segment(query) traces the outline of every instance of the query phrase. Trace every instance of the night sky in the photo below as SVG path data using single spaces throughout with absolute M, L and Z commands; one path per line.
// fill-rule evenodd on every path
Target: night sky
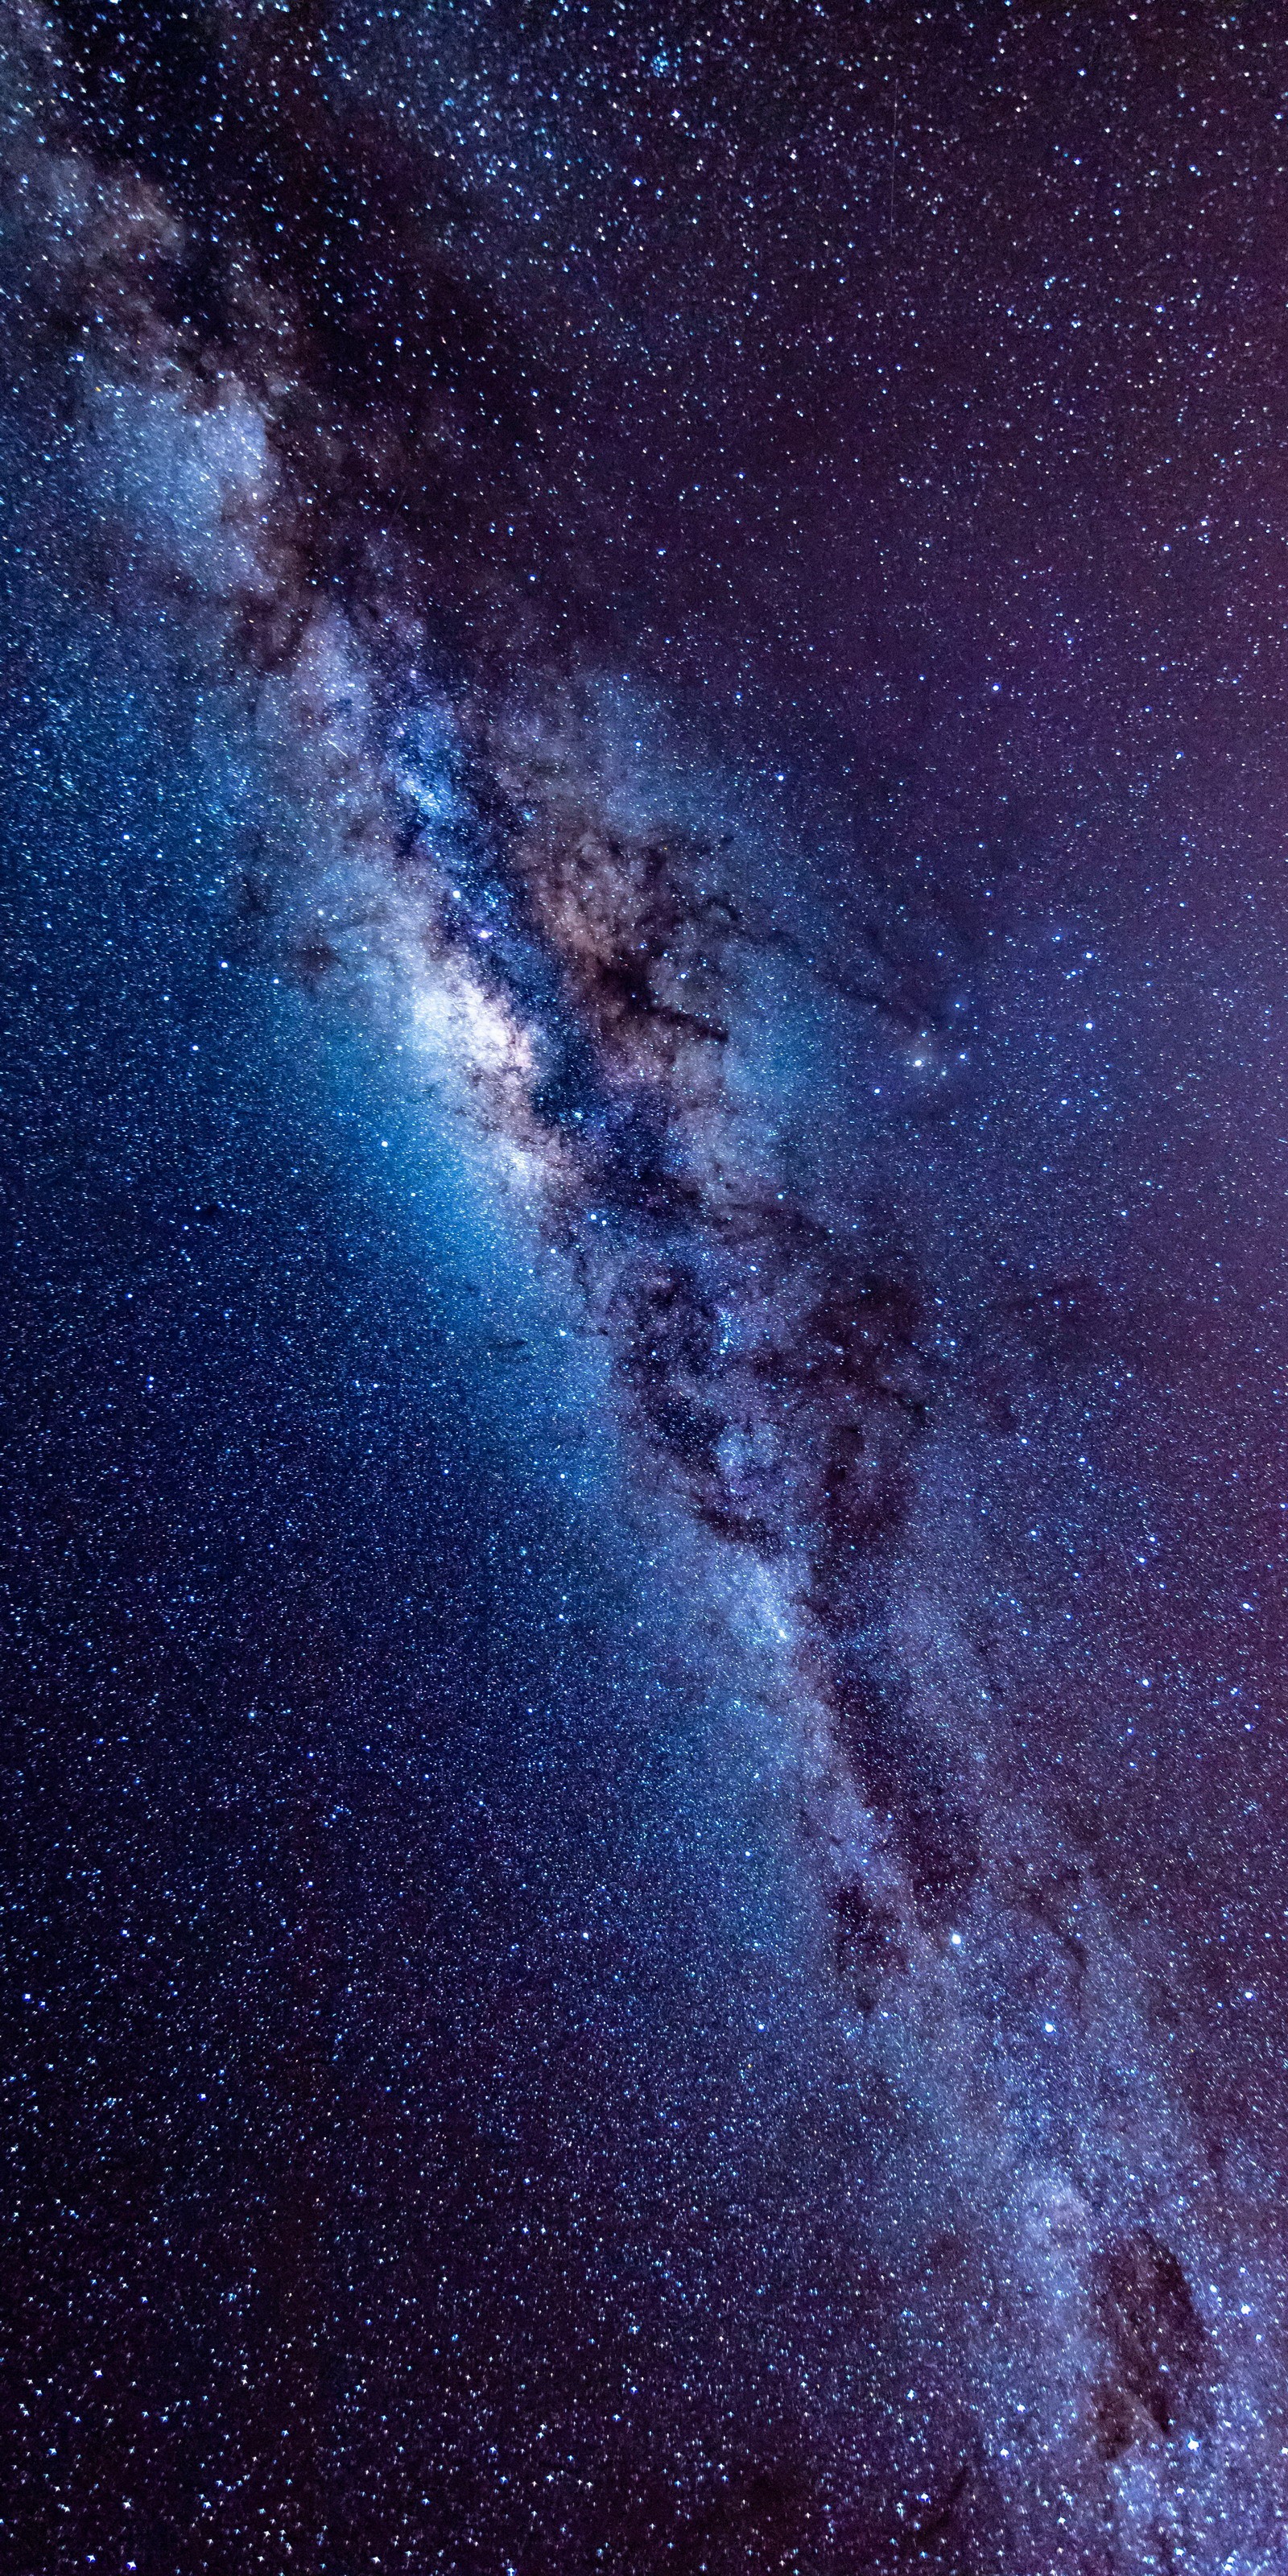
M 15 2576 L 456 2576 L 1049 2576 L 1284 2576 L 1288 2564 L 1288 1792 L 1284 1789 L 1288 1170 L 1288 22 L 1269 4 L 618 0 L 194 1 L 5 7 L 0 258 L 4 1244 L 4 2300 L 0 2565 Z

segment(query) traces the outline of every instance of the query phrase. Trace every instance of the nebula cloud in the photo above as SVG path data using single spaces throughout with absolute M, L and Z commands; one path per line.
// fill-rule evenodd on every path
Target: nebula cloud
M 406 38 L 318 10 L 204 8 L 168 21 L 81 5 L 8 25 L 6 332 L 22 436 L 67 436 L 85 503 L 84 606 L 162 640 L 174 701 L 214 707 L 238 779 L 216 823 L 222 943 L 241 973 L 288 988 L 323 1029 L 360 1031 L 408 1102 L 417 1097 L 511 1250 L 594 1358 L 623 1489 L 664 1534 L 685 1644 L 681 1694 L 713 1688 L 748 1711 L 753 1752 L 780 1780 L 774 1830 L 797 1897 L 805 1990 L 792 2079 L 802 2101 L 822 2088 L 814 2210 L 829 2322 L 791 2408 L 804 2467 L 754 2459 L 724 2523 L 701 2503 L 671 2533 L 631 2518 L 653 2472 L 641 2451 L 616 2501 L 563 2540 L 517 2519 L 445 2527 L 425 2503 L 351 2527 L 375 2564 L 747 2567 L 1267 2571 L 1283 2564 L 1285 2284 L 1270 2117 L 1219 2135 L 1197 2066 L 1207 2045 L 1150 1891 L 1104 1845 L 1119 1798 L 1165 1798 L 1186 1737 L 1133 1752 L 1150 1653 L 1065 1602 L 1064 1573 L 1020 1596 L 1004 1568 L 1086 1490 L 1095 1404 L 1127 1399 L 1141 1371 L 1114 1268 L 1062 1270 L 1032 1212 L 1049 1166 L 1004 1051 L 1037 1044 L 1095 951 L 1076 887 L 994 901 L 999 806 L 1022 802 L 1010 753 L 971 853 L 940 773 L 972 751 L 944 730 L 866 781 L 871 846 L 846 852 L 792 781 L 806 751 L 747 753 L 736 693 L 658 677 L 657 620 L 722 626 L 731 660 L 757 646 L 747 603 L 667 605 L 661 558 L 692 544 L 676 500 L 629 546 L 614 515 L 654 464 L 593 455 L 594 404 L 573 367 L 581 288 L 557 267 L 558 203 L 533 201 L 550 288 L 538 311 L 495 191 L 536 189 L 535 34 L 522 11 L 474 45 L 432 12 Z M 748 22 L 746 81 L 784 152 L 816 148 L 818 54 Z M 873 36 L 834 12 L 837 82 L 903 69 L 896 109 L 962 31 L 887 9 Z M 599 149 L 577 86 L 606 34 L 551 32 L 560 151 Z M 468 193 L 451 119 L 472 80 L 481 133 L 514 65 L 513 155 L 489 133 Z M 710 153 L 754 170 L 726 64 L 705 71 Z M 639 57 L 660 96 L 716 37 L 679 16 Z M 669 111 L 652 111 L 639 171 L 618 144 L 609 203 L 665 165 Z M 1017 1142 L 978 1183 L 956 1140 L 1010 1121 Z M 182 2535 L 139 2565 L 241 2565 Z M 662 281 L 702 306 L 694 278 L 718 210 Z M 1124 1451 L 1103 1481 L 1124 1529 L 1136 1466 Z M 1012 1097 L 991 1101 L 976 1069 L 987 1030 Z M 1045 1439 L 1056 1503 L 1026 1483 Z M 799 196 L 786 219 L 803 261 L 812 217 Z M 450 2214 L 433 2260 L 469 2261 Z M 339 2565 L 315 2533 L 291 2563 Z M 517 1323 L 493 1349 L 528 1362 Z

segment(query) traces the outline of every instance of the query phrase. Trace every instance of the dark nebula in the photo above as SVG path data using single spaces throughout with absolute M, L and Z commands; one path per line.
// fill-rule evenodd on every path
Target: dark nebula
M 7 1075 L 1 1176 L 14 1285 L 5 1390 L 6 2308 L 0 2562 L 19 2576 L 357 2576 L 359 2570 L 707 2576 L 1283 2576 L 1288 2569 L 1288 1804 L 1281 1783 L 1286 1388 L 1288 31 L 1270 7 L 844 0 L 725 7 L 68 1 L 6 12 L 0 276 Z

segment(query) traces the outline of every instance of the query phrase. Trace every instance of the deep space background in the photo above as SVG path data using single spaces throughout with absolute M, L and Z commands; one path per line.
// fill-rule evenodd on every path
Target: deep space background
M 1283 1658 L 1288 747 L 1288 28 L 1276 7 L 800 0 L 797 6 L 68 2 L 3 21 L 3 1221 L 13 1281 L 5 1367 L 4 2568 L 166 2576 L 415 2571 L 1258 2576 L 1288 2568 L 1287 1932 Z

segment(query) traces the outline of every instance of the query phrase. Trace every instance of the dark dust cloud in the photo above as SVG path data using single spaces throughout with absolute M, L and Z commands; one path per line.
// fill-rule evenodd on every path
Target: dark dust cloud
M 6 11 L 3 45 L 5 1219 L 15 1281 L 7 1362 L 4 2565 L 18 2576 L 357 2573 L 1263 2576 L 1288 2569 L 1288 1918 L 1283 1679 L 1288 749 L 1288 30 L 1275 7 L 826 0 L 725 6 L 70 0 Z

